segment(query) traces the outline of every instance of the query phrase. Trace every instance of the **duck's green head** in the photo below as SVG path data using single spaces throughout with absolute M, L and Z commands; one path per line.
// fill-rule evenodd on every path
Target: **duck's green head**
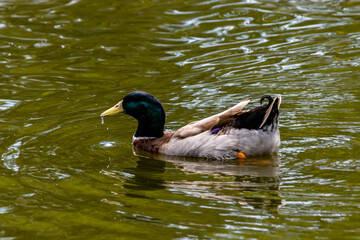
M 154 97 L 148 93 L 140 91 L 135 91 L 127 95 L 118 103 L 113 107 L 103 112 L 100 116 L 103 117 L 113 115 L 120 113 L 125 113 L 133 117 L 138 120 L 138 127 L 134 137 L 162 137 L 164 134 L 165 116 L 165 112 L 163 107 L 161 103 Z

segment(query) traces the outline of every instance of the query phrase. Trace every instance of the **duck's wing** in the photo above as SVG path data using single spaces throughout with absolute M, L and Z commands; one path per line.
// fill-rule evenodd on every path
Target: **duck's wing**
M 193 136 L 212 129 L 217 127 L 221 127 L 227 124 L 235 119 L 235 115 L 239 114 L 243 109 L 250 101 L 251 100 L 245 99 L 241 101 L 241 102 L 234 106 L 218 114 L 209 117 L 198 121 L 192 122 L 179 129 L 174 133 L 173 137 L 182 138 Z

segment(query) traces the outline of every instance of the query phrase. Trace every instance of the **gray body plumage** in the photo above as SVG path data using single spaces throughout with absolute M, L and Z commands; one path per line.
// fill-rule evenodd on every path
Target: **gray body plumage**
M 230 128 L 220 135 L 212 134 L 209 130 L 200 134 L 182 139 L 174 138 L 162 147 L 159 152 L 169 155 L 188 156 L 192 156 L 208 158 L 223 159 L 232 159 L 237 157 L 237 153 L 240 152 L 244 153 L 247 157 L 258 155 L 270 154 L 277 151 L 277 150 L 280 145 L 280 136 L 278 126 L 273 126 L 273 129 L 261 129 L 257 130 L 241 129 Z

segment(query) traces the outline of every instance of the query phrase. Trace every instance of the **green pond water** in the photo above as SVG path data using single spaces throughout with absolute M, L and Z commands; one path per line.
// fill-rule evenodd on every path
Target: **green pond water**
M 143 1 L 83 0 L 5 0 L 0 3 L 0 239 L 360 239 L 360 1 L 283 0 L 251 0 Z M 261 95 L 282 95 L 280 118 L 281 145 L 278 154 L 243 160 L 220 161 L 152 155 L 134 150 L 130 142 L 138 122 L 127 115 L 106 118 L 103 125 L 98 115 L 133 90 L 148 91 L 162 102 L 167 113 L 166 129 L 174 130 L 189 122 L 201 119 L 224 110 L 245 98 L 251 99 L 248 109 L 258 106 Z

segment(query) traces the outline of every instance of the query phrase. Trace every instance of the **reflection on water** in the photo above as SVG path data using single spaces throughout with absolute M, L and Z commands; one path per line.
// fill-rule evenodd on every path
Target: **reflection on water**
M 191 0 L 187 1 L 39 0 L 14 0 L 0 2 L 0 211 L 1 223 L 0 238 L 28 239 L 33 238 L 96 238 L 157 239 L 160 232 L 163 239 L 316 239 L 350 239 L 359 234 L 359 150 L 360 112 L 359 85 L 360 43 L 359 22 L 360 4 L 356 1 L 275 1 Z M 173 157 L 132 152 L 131 139 L 138 123 L 125 115 L 109 118 L 102 124 L 98 114 L 133 90 L 143 90 L 151 93 L 161 101 L 167 113 L 167 129 L 175 130 L 187 123 L 218 113 L 248 96 L 251 100 L 249 108 L 259 105 L 258 99 L 265 94 L 282 95 L 284 99 L 280 115 L 281 144 L 278 155 L 254 159 L 226 161 Z
M 126 172 L 133 174 L 134 177 L 128 183 L 123 186 L 126 188 L 132 189 L 151 190 L 162 189 L 166 187 L 164 182 L 163 175 L 165 171 L 165 162 L 161 161 L 158 161 L 155 159 L 139 157 L 139 162 L 138 160 L 136 168 L 131 168 Z
M 193 158 L 178 156 L 174 156 L 154 153 L 143 151 L 134 147 L 133 148 L 133 153 L 141 159 L 149 159 L 154 160 L 154 159 L 174 164 L 178 168 L 185 172 L 200 174 L 218 174 L 228 176 L 251 176 L 255 177 L 259 176 L 264 177 L 277 177 L 279 173 L 279 160 L 277 155 L 273 155 L 261 157 L 254 158 L 242 159 L 223 161 L 215 161 L 210 159 L 198 158 Z
M 279 172 L 279 160 L 277 155 L 262 157 L 221 161 L 174 156 L 165 155 L 146 152 L 133 147 L 134 154 L 140 159 L 136 168 L 137 173 L 134 173 L 134 179 L 138 185 L 144 184 L 146 189 L 151 182 L 155 180 L 159 187 L 162 186 L 189 194 L 198 197 L 208 199 L 214 199 L 226 201 L 232 201 L 236 204 L 246 205 L 247 204 L 253 207 L 275 212 L 281 204 L 280 191 L 279 187 L 280 183 Z M 157 173 L 165 173 L 165 163 L 169 163 L 173 164 L 175 168 L 180 170 L 186 174 L 201 176 L 212 177 L 206 181 L 202 179 L 190 181 L 189 180 L 171 181 L 163 181 L 156 179 L 150 179 Z M 264 200 L 263 196 L 252 196 L 261 193 L 266 193 L 273 197 Z M 228 191 L 232 191 L 230 195 L 221 195 Z M 212 189 L 216 189 L 219 193 L 213 193 Z M 237 190 L 240 194 L 233 194 Z

